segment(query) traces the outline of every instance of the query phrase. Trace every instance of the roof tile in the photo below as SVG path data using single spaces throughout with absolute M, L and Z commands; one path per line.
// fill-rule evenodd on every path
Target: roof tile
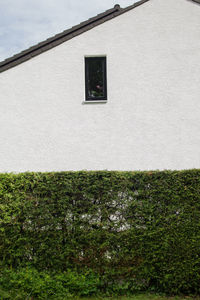
M 111 19 L 120 15 L 149 1 L 150 0 L 142 0 L 138 2 L 125 8 L 121 8 L 119 4 L 117 4 L 112 8 L 106 11 L 75 26 L 60 33 L 59 33 L 52 37 L 45 40 L 11 57 L 6 59 L 0 63 L 0 73 L 13 67 L 26 61 L 39 54 L 59 45 L 60 44 L 93 28 Z M 196 1 L 200 1 L 200 0 L 193 0 Z

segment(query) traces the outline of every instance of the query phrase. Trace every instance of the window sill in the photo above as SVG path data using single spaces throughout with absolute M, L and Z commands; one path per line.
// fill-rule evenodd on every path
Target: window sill
M 107 100 L 90 100 L 92 101 L 88 100 L 86 100 L 81 103 L 83 104 L 103 104 L 107 103 Z

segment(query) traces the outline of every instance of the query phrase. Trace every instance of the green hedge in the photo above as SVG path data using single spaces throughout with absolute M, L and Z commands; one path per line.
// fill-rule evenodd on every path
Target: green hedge
M 106 171 L 92 172 L 25 173 L 21 174 L 0 174 L 0 257 L 1 275 L 8 269 L 15 272 L 24 268 L 54 274 L 73 272 L 82 276 L 88 272 L 95 275 L 98 280 L 94 290 L 117 292 L 121 291 L 152 290 L 170 293 L 200 293 L 200 170 L 188 170 L 188 171 L 122 172 L 110 172 Z

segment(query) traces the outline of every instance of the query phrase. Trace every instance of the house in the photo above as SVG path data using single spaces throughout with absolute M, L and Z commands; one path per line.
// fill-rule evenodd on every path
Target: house
M 42 42 L 0 63 L 0 172 L 83 170 L 151 170 L 200 168 L 200 0 L 143 0 L 123 9 L 118 5 L 93 18 Z

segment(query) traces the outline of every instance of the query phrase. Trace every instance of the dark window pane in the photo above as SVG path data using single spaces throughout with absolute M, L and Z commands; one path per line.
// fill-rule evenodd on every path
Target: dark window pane
M 96 58 L 85 58 L 86 76 L 86 100 L 97 100 L 97 99 L 101 100 L 106 99 L 106 58 L 104 57 L 100 57 Z
M 102 61 L 96 59 L 89 61 L 88 70 L 89 77 L 88 80 L 88 90 L 89 96 L 94 97 L 102 97 L 103 95 L 103 65 Z

